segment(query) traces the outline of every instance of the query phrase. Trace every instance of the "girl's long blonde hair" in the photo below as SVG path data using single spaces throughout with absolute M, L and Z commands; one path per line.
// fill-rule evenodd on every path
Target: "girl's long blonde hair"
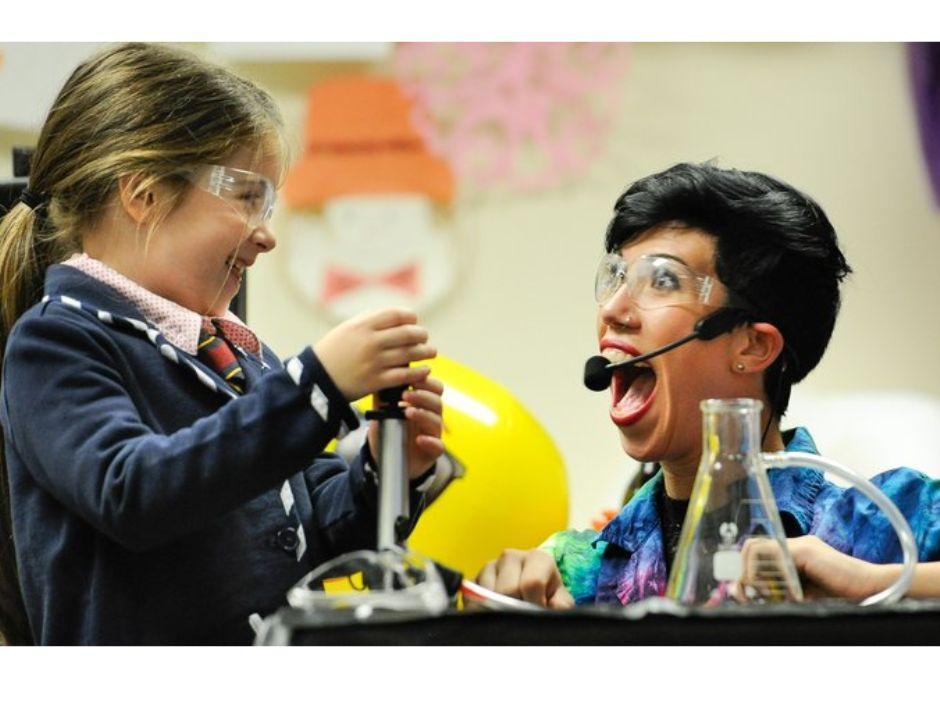
M 137 192 L 143 193 L 158 183 L 166 185 L 171 197 L 160 204 L 155 223 L 172 210 L 191 186 L 180 175 L 203 164 L 221 163 L 243 147 L 273 150 L 284 165 L 287 155 L 284 126 L 275 103 L 264 90 L 224 69 L 176 48 L 132 42 L 103 51 L 82 63 L 67 80 L 56 99 L 43 126 L 30 165 L 28 190 L 43 201 L 35 209 L 18 202 L 0 221 L 0 366 L 7 339 L 17 319 L 41 297 L 45 268 L 80 249 L 82 234 L 95 226 L 114 197 L 120 177 L 137 173 Z M 18 586 L 12 538 L 6 470 L 0 452 L 0 635 L 9 643 L 29 643 L 31 639 Z

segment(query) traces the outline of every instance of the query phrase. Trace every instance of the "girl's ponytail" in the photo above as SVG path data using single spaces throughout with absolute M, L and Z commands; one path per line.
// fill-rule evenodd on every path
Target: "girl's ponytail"
M 0 220 L 0 362 L 7 338 L 16 321 L 29 307 L 39 300 L 42 289 L 44 272 L 48 264 L 49 248 L 41 246 L 37 226 L 41 216 L 42 205 L 34 209 L 21 201 L 13 205 L 9 212 Z

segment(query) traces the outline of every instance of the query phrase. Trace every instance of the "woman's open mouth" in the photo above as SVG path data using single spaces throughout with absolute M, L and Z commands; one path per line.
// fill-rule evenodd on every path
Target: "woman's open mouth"
M 619 426 L 626 426 L 634 424 L 644 416 L 651 406 L 655 396 L 657 379 L 655 373 L 648 363 L 644 362 L 631 366 L 618 369 L 613 373 L 611 387 L 612 402 L 610 412 L 611 419 Z M 632 356 L 619 349 L 607 348 L 602 354 L 613 362 L 620 362 L 628 359 Z

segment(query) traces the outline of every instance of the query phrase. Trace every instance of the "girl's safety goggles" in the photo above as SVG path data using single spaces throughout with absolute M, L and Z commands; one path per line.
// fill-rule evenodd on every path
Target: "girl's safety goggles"
M 276 200 L 276 187 L 270 179 L 255 172 L 218 165 L 203 165 L 193 172 L 184 175 L 192 184 L 222 199 L 241 214 L 249 228 L 253 230 L 268 222 L 272 215 Z

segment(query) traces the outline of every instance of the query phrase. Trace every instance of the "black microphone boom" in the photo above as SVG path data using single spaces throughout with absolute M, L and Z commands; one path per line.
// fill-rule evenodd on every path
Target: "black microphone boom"
M 628 367 L 647 360 L 672 350 L 695 339 L 710 340 L 732 330 L 751 314 L 744 309 L 735 307 L 727 307 L 719 310 L 701 319 L 696 323 L 692 333 L 655 350 L 617 363 L 611 363 L 606 357 L 599 355 L 593 356 L 586 361 L 584 372 L 584 385 L 592 391 L 601 391 L 609 387 L 613 373 L 617 369 Z

